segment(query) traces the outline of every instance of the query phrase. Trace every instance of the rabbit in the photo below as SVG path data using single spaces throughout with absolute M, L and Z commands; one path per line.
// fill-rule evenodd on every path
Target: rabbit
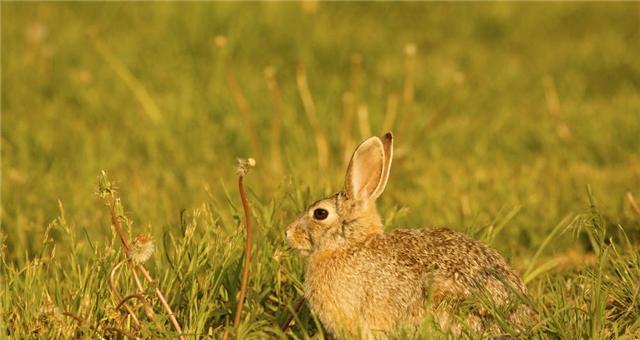
M 428 315 L 446 332 L 456 335 L 469 328 L 477 332 L 495 333 L 500 331 L 483 306 L 472 306 L 465 316 L 459 317 L 454 312 L 476 295 L 484 292 L 499 306 L 514 302 L 513 293 L 526 295 L 526 288 L 522 280 L 497 251 L 460 233 L 444 228 L 414 229 L 398 229 L 384 234 L 381 219 L 376 209 L 376 199 L 382 194 L 388 181 L 393 155 L 393 137 L 390 132 L 381 137 L 374 136 L 363 141 L 356 149 L 347 168 L 345 182 L 342 191 L 314 203 L 285 229 L 289 246 L 307 256 L 308 260 L 304 282 L 304 295 L 310 306 L 330 334 L 337 337 L 374 339 L 405 326 L 416 328 Z M 526 306 L 521 305 L 509 314 L 509 322 L 517 331 L 522 331 L 530 315 Z

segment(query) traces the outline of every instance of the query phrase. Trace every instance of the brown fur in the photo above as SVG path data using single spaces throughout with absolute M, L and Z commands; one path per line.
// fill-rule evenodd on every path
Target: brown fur
M 386 184 L 392 157 L 392 136 L 388 134 L 378 141 L 368 139 L 357 150 L 348 169 L 344 190 L 311 205 L 308 210 L 287 228 L 287 237 L 291 246 L 310 256 L 305 279 L 305 296 L 325 327 L 334 335 L 372 338 L 380 332 L 391 331 L 402 326 L 419 324 L 427 312 L 443 329 L 459 335 L 463 327 L 455 316 L 458 306 L 476 294 L 486 292 L 498 306 L 509 302 L 512 290 L 525 294 L 526 289 L 521 279 L 495 250 L 462 234 L 445 228 L 398 230 L 385 234 L 375 206 L 375 200 Z M 476 331 L 497 331 L 496 325 L 490 323 L 486 312 L 481 308 L 473 308 L 467 316 L 464 324 Z M 511 321 L 517 329 L 521 328 L 528 315 L 525 311 L 512 314 Z M 330 217 L 320 221 L 314 218 L 313 211 L 318 208 L 327 209 Z

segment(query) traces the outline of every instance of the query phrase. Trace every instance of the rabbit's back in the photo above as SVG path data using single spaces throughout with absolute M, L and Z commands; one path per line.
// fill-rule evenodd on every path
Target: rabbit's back
M 460 328 L 452 314 L 456 306 L 474 293 L 485 291 L 499 304 L 505 303 L 509 296 L 511 287 L 517 291 L 525 292 L 524 284 L 501 256 L 493 249 L 460 233 L 444 228 L 425 229 L 399 229 L 386 234 L 372 235 L 361 243 L 350 247 L 311 257 L 305 282 L 307 297 L 325 323 L 334 331 L 340 332 L 346 329 L 353 334 L 359 329 L 388 330 L 405 323 L 416 323 L 423 319 L 426 304 L 428 311 L 442 327 L 458 333 Z M 470 315 L 466 321 L 474 329 L 480 331 L 486 327 L 486 319 L 481 315 Z
M 410 268 L 420 279 L 415 283 L 421 286 L 423 301 L 428 302 L 428 310 L 442 328 L 450 330 L 455 334 L 461 332 L 461 326 L 452 314 L 458 314 L 460 305 L 475 294 L 490 298 L 498 305 L 504 305 L 515 292 L 525 294 L 526 288 L 522 280 L 501 255 L 494 249 L 461 233 L 445 228 L 432 228 L 428 229 L 396 230 L 385 235 L 386 250 L 392 254 L 398 266 Z M 494 334 L 496 325 L 491 322 L 486 309 L 476 306 L 466 317 L 465 323 L 479 333 L 491 327 Z M 527 307 L 519 307 L 508 316 L 515 329 L 521 329 L 529 317 L 529 313 Z
M 496 281 L 510 284 L 515 291 L 525 292 L 525 287 L 522 281 L 501 255 L 494 249 L 461 233 L 445 228 L 429 228 L 427 229 L 398 229 L 385 235 L 385 247 L 400 266 L 407 266 L 420 273 L 422 282 L 428 286 L 431 282 L 438 285 L 438 280 L 450 281 L 458 290 L 463 291 L 467 294 L 476 290 L 485 289 L 492 293 L 500 295 L 505 287 L 501 284 L 496 286 Z

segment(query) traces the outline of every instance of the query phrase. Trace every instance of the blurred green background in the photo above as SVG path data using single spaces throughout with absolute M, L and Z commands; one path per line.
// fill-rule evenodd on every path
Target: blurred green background
M 36 250 L 38 236 L 57 214 L 59 199 L 73 220 L 92 234 L 108 233 L 108 220 L 93 195 L 97 175 L 104 168 L 123 188 L 124 199 L 133 218 L 160 230 L 172 227 L 181 212 L 208 199 L 220 199 L 222 184 L 233 185 L 235 157 L 254 157 L 258 163 L 251 189 L 260 197 L 271 198 L 274 189 L 291 176 L 320 194 L 339 188 L 343 173 L 341 132 L 348 128 L 356 142 L 362 138 L 355 123 L 346 127 L 343 94 L 353 92 L 355 105 L 367 105 L 372 133 L 381 134 L 389 95 L 396 95 L 399 105 L 394 127 L 398 148 L 406 156 L 396 161 L 383 205 L 409 207 L 400 224 L 469 226 L 487 224 L 500 212 L 522 204 L 522 209 L 506 230 L 506 242 L 526 253 L 542 235 L 566 215 L 586 208 L 585 185 L 590 183 L 612 221 L 637 228 L 637 221 L 625 207 L 626 190 L 640 196 L 640 43 L 638 4 L 427 4 L 269 3 L 257 4 L 209 3 L 67 4 L 3 3 L 2 8 L 2 223 L 11 256 L 23 257 Z M 331 149 L 329 173 L 318 171 L 313 129 L 306 118 L 296 85 L 296 65 L 304 63 L 317 114 Z M 266 67 L 273 67 L 281 92 L 282 110 L 281 144 L 284 172 L 269 172 L 274 111 L 264 75 Z M 417 46 L 414 113 L 401 135 L 397 131 L 409 111 L 402 104 L 406 44 Z M 251 140 L 225 75 L 231 68 L 249 107 L 262 153 L 252 149 Z M 113 64 L 121 65 L 148 94 L 158 112 L 155 121 Z M 111 53 L 111 63 L 96 47 L 96 41 Z M 216 48 L 216 37 L 226 40 L 223 48 Z M 557 108 L 549 108 L 555 95 Z
M 640 235 L 640 222 L 627 200 L 627 191 L 640 198 L 640 7 L 639 3 L 463 3 L 12 3 L 2 2 L 2 234 L 6 258 L 18 267 L 42 251 L 44 229 L 59 216 L 59 201 L 80 243 L 106 243 L 111 234 L 108 211 L 94 194 L 98 174 L 104 169 L 118 183 L 126 210 L 137 226 L 160 240 L 165 233 L 178 234 L 182 213 L 208 203 L 219 220 L 232 224 L 237 215 L 226 200 L 239 207 L 234 166 L 236 157 L 254 157 L 258 164 L 246 180 L 255 209 L 273 210 L 269 226 L 271 241 L 283 245 L 283 228 L 309 203 L 340 188 L 344 173 L 344 155 L 369 133 L 381 135 L 388 126 L 395 134 L 397 151 L 387 192 L 381 198 L 380 211 L 392 227 L 446 225 L 469 232 L 504 225 L 492 243 L 521 269 L 557 223 L 589 209 L 586 188 L 588 184 L 609 226 L 621 225 L 637 246 Z M 543 250 L 546 256 L 590 252 L 589 242 L 576 242 L 567 232 Z M 317 123 L 307 118 L 298 83 L 303 69 L 316 110 Z M 329 145 L 328 165 L 319 164 L 315 136 L 321 130 Z M 59 255 L 69 250 L 62 234 L 54 229 Z M 278 93 L 268 88 L 276 80 Z

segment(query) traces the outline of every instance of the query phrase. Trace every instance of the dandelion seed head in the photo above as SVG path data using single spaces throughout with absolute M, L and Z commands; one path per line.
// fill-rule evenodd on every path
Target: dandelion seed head
M 153 254 L 155 250 L 155 246 L 154 242 L 148 234 L 142 234 L 137 236 L 132 245 L 130 249 L 130 255 L 132 260 L 136 263 L 140 264 L 145 262 L 150 259 Z
M 256 163 L 255 159 L 251 158 L 245 159 L 238 158 L 237 161 L 237 168 L 236 172 L 238 176 L 244 176 L 248 173 L 251 168 L 255 167 Z

